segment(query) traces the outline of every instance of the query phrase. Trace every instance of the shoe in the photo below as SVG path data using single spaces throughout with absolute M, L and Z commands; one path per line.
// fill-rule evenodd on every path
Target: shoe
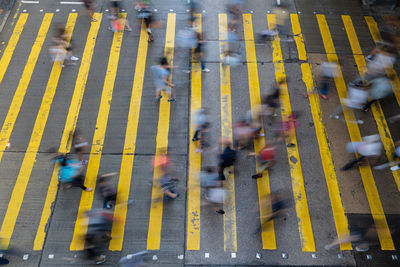
M 252 175 L 253 180 L 254 179 L 257 179 L 262 178 L 262 175 L 260 174 L 254 174 L 256 175 Z
M 82 160 L 82 165 L 87 165 L 88 164 L 88 160 Z
M 394 166 L 390 168 L 392 172 L 393 171 L 396 171 L 400 169 L 400 166 L 399 165 L 395 165 L 397 166 Z
M 80 60 L 79 59 L 79 58 L 74 56 L 71 56 L 71 60 L 74 61 Z
M 292 147 L 294 147 L 297 146 L 293 143 L 291 143 L 286 146 L 290 148 Z
M 170 98 L 169 97 L 168 102 L 174 102 L 177 101 L 173 98 Z
M 92 192 L 94 190 L 91 188 L 86 188 L 85 191 L 88 192 Z
M 105 255 L 101 255 L 99 260 L 96 260 L 95 263 L 97 265 L 104 263 L 106 260 L 106 256 Z
M 203 151 L 203 149 L 199 148 L 198 148 L 194 151 L 197 153 L 202 153 Z
M 330 117 L 332 119 L 339 119 L 339 115 L 335 115 L 331 114 Z
M 106 209 L 111 209 L 112 208 L 112 204 L 107 204 L 106 207 Z
M 189 74 L 191 71 L 192 70 L 182 70 L 183 73 Z
M 97 22 L 97 19 L 92 18 L 91 21 L 93 22 Z
M 355 248 L 357 252 L 365 252 L 369 250 L 369 247 L 368 246 L 364 248 L 357 246 Z
M 221 209 L 222 210 L 215 211 L 220 214 L 225 214 L 225 211 Z
M 320 94 L 320 98 L 325 100 L 329 100 L 329 97 L 326 95 Z
M 203 69 L 202 70 L 202 71 L 207 73 L 211 71 L 209 70 L 211 69 L 205 68 Z
M 156 98 L 155 97 L 155 102 L 157 102 L 163 97 L 161 95 L 159 96 Z
M 194 142 L 200 140 L 197 138 L 192 138 L 193 143 Z
M 128 28 L 126 29 L 128 32 L 132 32 L 132 28 Z

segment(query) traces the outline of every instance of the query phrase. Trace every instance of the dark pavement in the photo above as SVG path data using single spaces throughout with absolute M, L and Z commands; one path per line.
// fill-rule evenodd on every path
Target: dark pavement
M 175 176 L 180 178 L 177 190 L 181 194 L 177 200 L 164 201 L 161 234 L 160 249 L 151 251 L 155 264 L 161 266 L 269 266 L 284 265 L 307 266 L 399 266 L 400 193 L 391 170 L 373 171 L 373 175 L 385 216 L 392 234 L 394 250 L 382 250 L 379 244 L 374 244 L 368 252 L 356 252 L 354 243 L 353 250 L 324 249 L 337 235 L 310 102 L 304 95 L 307 89 L 303 81 L 302 67 L 295 42 L 280 42 L 292 111 L 299 111 L 299 126 L 296 132 L 301 166 L 315 246 L 315 251 L 304 252 L 299 231 L 299 221 L 292 192 L 293 188 L 287 149 L 283 143 L 278 146 L 277 164 L 269 174 L 269 182 L 272 191 L 283 188 L 288 190 L 292 205 L 285 216 L 274 221 L 277 249 L 269 250 L 262 249 L 261 236 L 252 234 L 260 223 L 254 210 L 258 204 L 257 182 L 250 178 L 255 169 L 255 157 L 246 157 L 245 152 L 239 152 L 234 175 L 236 250 L 224 250 L 224 232 L 233 230 L 225 229 L 223 217 L 207 206 L 201 206 L 200 250 L 187 250 L 187 182 L 189 161 L 190 121 L 191 75 L 180 71 L 189 65 L 190 52 L 179 48 L 175 40 L 174 65 L 182 68 L 173 69 L 173 82 L 177 84 L 177 101 L 170 105 L 168 151 L 173 163 Z M 0 200 L 0 218 L 5 217 L 23 160 L 26 156 L 32 132 L 53 65 L 48 51 L 56 23 L 65 24 L 70 13 L 79 12 L 72 37 L 75 54 L 82 60 L 91 23 L 82 5 L 58 0 L 40 0 L 36 1 L 16 1 L 0 37 L 0 57 L 4 57 L 5 51 L 20 14 L 30 14 L 0 85 L 0 124 L 4 124 L 45 12 L 54 14 L 36 64 L 9 140 L 10 147 L 6 149 L 0 163 Z M 82 257 L 83 251 L 71 251 L 70 247 L 82 193 L 79 188 L 67 190 L 59 189 L 45 231 L 43 249 L 34 250 L 33 246 L 53 171 L 47 151 L 52 147 L 58 148 L 61 141 L 81 61 L 75 66 L 66 66 L 62 71 L 30 176 L 24 177 L 28 182 L 23 199 L 9 245 L 19 250 L 15 255 L 4 254 L 10 261 L 10 266 L 71 266 L 67 258 Z M 155 154 L 159 107 L 154 101 L 154 89 L 150 66 L 157 64 L 164 51 L 168 13 L 176 13 L 175 36 L 186 24 L 189 14 L 186 0 L 154 0 L 155 17 L 162 21 L 162 29 L 153 29 L 155 41 L 148 44 L 144 78 L 137 132 L 129 199 L 133 200 L 127 212 L 122 251 L 106 251 L 107 261 L 103 266 L 116 266 L 119 259 L 123 256 L 147 249 L 153 173 L 150 162 Z M 315 14 L 325 14 L 346 83 L 350 81 L 359 73 L 341 16 L 350 15 L 364 56 L 375 46 L 364 16 L 372 16 L 383 31 L 385 9 L 368 9 L 360 7 L 359 0 L 281 0 L 288 3 L 291 14 L 298 14 L 308 56 L 314 75 L 320 63 L 328 60 Z M 101 159 L 98 173 L 120 172 L 135 71 L 138 55 L 140 28 L 135 19 L 136 12 L 131 1 L 124 1 L 124 8 L 133 31 L 124 31 L 105 134 L 101 150 Z M 328 101 L 320 100 L 322 116 L 338 182 L 341 199 L 350 225 L 361 219 L 373 221 L 365 188 L 358 168 L 343 173 L 339 169 L 354 156 L 345 152 L 345 144 L 351 140 L 344 121 L 331 120 L 328 115 L 340 104 L 335 85 L 332 81 Z M 113 37 L 113 33 L 107 29 L 109 8 L 107 0 L 98 0 L 95 11 L 103 14 L 95 45 L 76 127 L 90 144 L 95 144 L 94 136 Z M 221 134 L 221 113 L 220 68 L 218 14 L 226 12 L 226 1 L 200 0 L 206 56 L 206 65 L 211 71 L 201 75 L 202 106 L 209 110 L 212 121 L 211 143 L 214 147 Z M 232 123 L 242 119 L 250 108 L 248 65 L 242 20 L 238 32 L 242 64 L 230 70 L 232 109 Z M 260 43 L 256 41 L 255 49 L 261 96 L 268 93 L 275 82 L 275 73 L 272 43 Z M 276 1 L 255 0 L 245 1 L 243 13 L 251 14 L 254 34 L 268 28 L 266 15 L 272 12 Z M 371 112 L 361 115 L 365 123 L 359 126 L 362 136 L 378 133 L 374 118 Z M 379 101 L 386 119 L 400 113 L 399 104 L 392 98 Z M 216 156 L 213 151 L 202 154 L 201 166 L 216 165 Z M 399 122 L 388 125 L 393 141 L 400 140 Z M 93 208 L 102 207 L 102 198 L 94 192 Z M 266 141 L 273 137 L 272 131 L 266 126 Z M 398 62 L 394 67 L 398 75 L 400 70 Z M 387 13 L 398 15 L 398 9 Z M 75 264 L 89 267 L 92 263 Z M 83 158 L 88 159 L 93 156 L 88 153 Z

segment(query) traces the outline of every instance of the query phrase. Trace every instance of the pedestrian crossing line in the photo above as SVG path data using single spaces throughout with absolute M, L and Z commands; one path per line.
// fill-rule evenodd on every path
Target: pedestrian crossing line
M 383 143 L 387 157 L 389 161 L 394 161 L 395 148 L 392 137 L 379 101 L 376 101 L 371 107 L 372 112 L 377 125 L 378 130 L 380 134 L 382 143 Z M 344 23 L 348 38 L 352 48 L 353 55 L 359 71 L 360 75 L 362 75 L 366 69 L 366 64 L 365 59 L 362 53 L 358 39 L 350 16 L 346 15 L 342 15 L 342 19 Z M 399 191 L 400 191 L 400 170 L 392 172 Z
M 160 249 L 161 229 L 162 225 L 163 205 L 163 193 L 160 188 L 158 181 L 161 175 L 159 168 L 154 168 L 151 202 L 149 223 L 147 243 L 147 249 L 152 250 L 156 250 Z M 167 101 L 168 97 L 164 97 L 160 100 L 159 113 L 159 117 L 157 129 L 155 158 L 157 158 L 160 154 L 161 150 L 165 149 L 165 153 L 167 153 L 169 128 L 170 114 L 170 103 Z M 176 13 L 169 13 L 167 20 L 166 38 L 165 43 L 164 56 L 166 56 L 169 64 L 173 65 L 174 47 L 175 33 L 176 17 Z M 171 73 L 171 78 L 172 80 L 172 71 Z
M 145 71 L 148 46 L 148 34 L 147 34 L 144 22 L 142 22 L 138 50 L 131 97 L 126 130 L 124 147 L 121 164 L 116 203 L 114 211 L 114 217 L 118 219 L 113 222 L 109 247 L 109 249 L 113 251 L 118 250 L 118 251 L 122 250 L 127 210 L 127 205 L 131 184 L 134 155 L 136 147 L 137 131 L 139 119 L 143 86 Z
M 236 252 L 237 250 L 236 216 L 235 194 L 234 169 L 232 165 L 230 171 L 230 175 L 226 176 L 226 180 L 224 182 L 224 187 L 227 191 L 227 195 L 224 201 L 223 206 L 225 213 L 223 216 L 224 226 L 224 251 Z M 223 66 L 221 61 L 220 66 L 220 77 L 221 125 L 221 136 L 226 139 L 232 142 L 232 121 L 231 98 L 230 67 L 227 65 Z M 219 41 L 220 59 L 223 59 L 225 50 L 228 46 L 227 39 L 228 41 L 227 22 L 227 14 L 218 14 L 219 18 Z
M 6 236 L 7 240 L 11 238 L 15 225 L 23 200 L 24 196 L 30 177 L 33 166 L 36 161 L 36 157 L 41 141 L 48 116 L 55 93 L 61 72 L 61 67 L 57 61 L 53 65 L 47 85 L 34 126 L 30 140 L 15 184 L 3 223 L 1 232 L 1 236 Z M 68 28 L 68 32 L 72 34 L 73 29 L 75 25 L 77 14 L 74 13 L 69 16 L 66 27 Z
M 253 112 L 256 106 L 260 105 L 261 101 L 259 80 L 254 39 L 253 27 L 251 14 L 243 14 L 243 24 L 245 44 L 247 63 L 248 75 L 249 89 L 250 103 L 252 112 L 252 116 L 254 119 L 256 115 Z M 260 222 L 262 226 L 261 236 L 262 244 L 262 248 L 265 249 L 272 250 L 277 248 L 274 227 L 274 221 L 271 220 L 264 224 L 261 218 L 266 217 L 272 212 L 270 205 L 262 205 L 266 198 L 270 193 L 269 173 L 266 169 L 263 173 L 262 178 L 257 179 L 257 183 L 260 215 Z M 254 149 L 256 153 L 262 149 L 265 145 L 265 138 L 258 138 L 254 140 Z M 264 134 L 264 129 L 262 126 L 261 133 Z M 258 168 L 257 163 L 256 161 L 256 168 Z
M 43 44 L 49 28 L 53 15 L 52 13 L 46 13 L 44 17 L 37 36 L 35 41 L 33 45 L 22 75 L 15 93 L 11 104 L 0 133 L 0 163 L 4 152 L 9 141 L 10 136 L 17 118 L 24 98 L 29 84 L 38 58 Z
M 315 252 L 315 245 L 312 227 L 309 212 L 302 171 L 296 134 L 295 132 L 285 139 L 286 146 L 288 155 L 288 159 L 292 181 L 292 187 L 294 196 L 296 211 L 298 219 L 298 225 L 302 247 L 302 251 L 307 252 Z M 272 41 L 273 53 L 273 59 L 275 70 L 276 81 L 282 81 L 284 82 L 281 88 L 280 98 L 281 110 L 281 114 L 282 118 L 288 118 L 292 113 L 284 66 L 279 35 Z M 275 30 L 276 26 L 276 18 L 274 14 L 267 15 L 268 21 L 268 26 L 269 30 Z M 291 143 L 296 145 L 293 147 L 287 147 Z M 298 159 L 294 162 L 292 158 Z
M 316 133 L 323 168 L 331 204 L 333 217 L 335 222 L 336 232 L 339 240 L 343 240 L 349 236 L 349 232 L 348 221 L 345 212 L 340 193 L 336 174 L 330 149 L 328 142 L 328 136 L 323 121 L 319 98 L 318 94 L 314 94 L 314 82 L 311 67 L 309 63 L 302 63 L 301 66 L 303 81 L 305 83 L 309 96 L 310 106 Z M 306 52 L 304 39 L 302 33 L 298 16 L 297 14 L 291 14 L 290 16 L 292 24 L 292 29 L 298 52 L 299 60 L 308 61 Z M 347 242 L 340 244 L 340 250 L 352 250 L 351 242 Z
M 59 153 L 68 153 L 70 150 L 72 140 L 71 139 L 71 133 L 75 131 L 77 121 L 81 105 L 87 79 L 95 45 L 100 24 L 102 17 L 102 13 L 94 13 L 94 18 L 98 21 L 94 22 L 91 22 L 91 27 L 88 34 L 86 44 L 81 61 L 80 67 L 76 81 L 75 87 L 67 117 L 59 149 Z M 52 210 L 51 208 L 56 198 L 58 186 L 58 167 L 55 165 L 48 189 L 39 225 L 34 242 L 33 250 L 42 250 L 46 234 L 46 226 L 48 223 Z
M 17 45 L 25 24 L 29 15 L 25 13 L 21 14 L 19 18 L 12 34 L 1 58 L 0 63 L 1 68 L 0 69 L 0 84 L 1 84 L 4 77 L 6 71 L 10 62 L 15 49 Z
M 382 250 L 395 250 L 394 245 L 382 206 L 370 166 L 360 166 L 359 169 L 370 208 L 377 230 Z M 338 59 L 333 43 L 329 28 L 324 15 L 317 14 L 317 18 L 328 61 L 340 65 Z M 353 112 L 344 108 L 343 111 L 351 141 L 353 142 L 362 140 L 358 125 L 348 122 L 351 121 L 355 121 L 355 117 Z M 346 85 L 340 68 L 338 68 L 338 76 L 334 79 L 340 100 L 340 101 L 347 96 Z
M 43 133 L 54 97 L 61 72 L 61 68 L 59 64 L 55 62 L 53 65 L 47 85 L 33 129 L 30 141 L 23 160 L 11 197 L 3 223 L 0 236 L 6 236 L 7 240 L 11 238 L 22 203 L 32 170 L 34 164 L 36 160 L 36 154 L 39 148 Z M 71 33 L 75 25 L 76 17 L 75 13 L 68 18 L 67 26 Z
M 378 26 L 375 20 L 370 16 L 364 16 L 365 19 L 369 28 L 371 35 L 376 45 L 382 40 L 382 38 L 378 28 Z M 398 104 L 400 107 L 400 81 L 392 65 L 391 67 L 386 69 L 386 72 L 388 76 L 393 76 L 394 78 L 392 81 L 392 87 Z
M 196 142 L 192 142 L 191 139 L 196 130 L 196 124 L 193 122 L 196 112 L 202 108 L 201 95 L 202 79 L 200 62 L 192 60 L 191 83 L 191 92 L 190 105 L 191 119 L 189 141 L 188 179 L 187 203 L 187 233 L 186 246 L 187 250 L 200 250 L 200 227 L 201 223 L 200 220 L 201 210 L 200 206 L 201 198 L 201 190 L 198 176 L 201 168 L 201 153 L 195 153 L 197 146 Z M 195 26 L 199 34 L 201 34 L 202 26 L 202 18 L 201 14 L 197 13 L 193 15 L 196 17 Z
M 86 173 L 85 186 L 93 189 L 92 193 L 82 190 L 81 198 L 76 221 L 72 240 L 70 246 L 70 250 L 83 250 L 85 241 L 84 237 L 87 231 L 88 218 L 85 214 L 92 206 L 94 194 L 102 152 L 103 146 L 108 120 L 114 86 L 122 42 L 123 36 L 123 31 L 119 32 L 115 32 L 113 36 L 112 46 L 111 46 L 108 63 L 99 109 L 93 140 Z M 126 13 L 122 13 L 122 18 L 126 19 Z

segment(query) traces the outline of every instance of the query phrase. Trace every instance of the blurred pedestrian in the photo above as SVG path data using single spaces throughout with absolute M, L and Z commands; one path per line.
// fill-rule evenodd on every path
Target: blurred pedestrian
M 219 178 L 220 180 L 224 180 L 226 179 L 225 174 L 225 169 L 230 167 L 233 166 L 236 160 L 236 151 L 231 148 L 232 144 L 229 140 L 225 139 L 222 138 L 220 142 L 220 143 L 222 147 L 222 152 L 218 157 L 218 170 Z
M 395 47 L 390 43 L 383 43 L 372 50 L 368 56 L 366 57 L 367 61 L 367 68 L 362 78 L 360 75 L 355 81 L 351 82 L 351 85 L 358 86 L 368 86 L 371 80 L 385 75 L 385 69 L 392 67 L 396 60 L 395 55 Z
M 132 31 L 132 29 L 130 26 L 129 21 L 125 18 L 122 17 L 120 13 L 121 11 L 122 0 L 110 0 L 110 5 L 111 15 L 110 17 L 111 25 L 108 29 L 114 32 L 123 31 L 125 26 L 125 30 Z
M 368 91 L 369 98 L 368 102 L 364 105 L 362 109 L 364 112 L 368 111 L 371 105 L 377 101 L 381 99 L 383 99 L 393 94 L 392 85 L 393 76 L 391 74 L 390 79 L 386 77 L 385 76 L 376 78 L 370 81 L 370 87 Z
M 235 25 L 231 23 L 228 24 L 227 41 L 227 45 L 223 47 L 224 53 L 222 60 L 222 65 L 225 66 L 229 65 L 231 67 L 235 67 L 239 65 L 240 64 L 239 49 L 239 41 L 235 27 Z
M 111 240 L 111 232 L 113 221 L 118 219 L 114 217 L 113 211 L 102 209 L 92 209 L 85 214 L 88 218 L 87 232 L 85 238 L 85 248 L 84 248 L 86 255 L 89 260 L 93 260 L 96 264 L 100 264 L 106 262 L 106 256 L 101 253 L 105 252 L 108 241 Z
M 242 16 L 243 6 L 243 0 L 229 0 L 227 5 L 227 9 L 230 17 L 230 22 L 232 25 L 234 29 L 234 31 L 237 31 L 237 26 L 240 22 L 241 16 Z
M 365 105 L 367 104 L 368 98 L 368 92 L 365 87 L 349 85 L 348 88 L 347 98 L 343 98 L 341 99 L 342 105 L 339 105 L 335 110 L 330 116 L 330 118 L 338 119 L 340 118 L 340 114 L 343 113 L 343 107 L 353 111 L 356 121 L 352 122 L 353 123 L 363 124 L 363 120 L 359 119 L 358 117 L 357 111 L 362 110 Z
M 151 67 L 153 74 L 154 83 L 156 88 L 156 94 L 155 101 L 157 102 L 162 98 L 161 91 L 165 91 L 168 93 L 169 97 L 168 102 L 174 102 L 175 100 L 175 91 L 171 91 L 173 87 L 176 87 L 173 83 L 169 81 L 170 71 L 170 69 L 174 67 L 173 66 L 168 64 L 167 58 L 166 57 L 162 57 L 160 61 L 160 65 L 156 65 Z
M 148 0 L 141 0 L 136 2 L 136 4 L 135 8 L 138 12 L 137 17 L 140 20 L 144 20 L 146 28 L 146 30 L 148 34 L 148 41 L 153 43 L 154 39 L 153 34 L 151 28 L 152 30 L 153 18 L 153 10 L 151 6 L 151 2 Z
M 198 141 L 199 139 L 199 134 L 206 124 L 209 124 L 209 120 L 207 116 L 208 114 L 208 112 L 205 108 L 198 110 L 195 114 L 193 118 L 194 123 L 196 127 L 196 128 L 192 141 Z
M 72 135 L 72 146 L 74 150 L 74 151 L 77 155 L 80 162 L 81 161 L 82 163 L 86 163 L 88 162 L 83 160 L 83 155 L 87 150 L 89 147 L 89 145 L 87 141 L 80 135 L 79 130 L 75 130 L 75 131 Z
M 50 53 L 52 56 L 52 60 L 59 63 L 61 67 L 64 67 L 63 63 L 65 59 L 67 61 L 64 63 L 71 64 L 75 64 L 72 62 L 80 60 L 79 59 L 79 58 L 73 55 L 71 34 L 67 32 L 64 26 L 60 24 L 56 25 L 56 30 L 55 34 L 53 38 L 53 44 L 50 49 Z
M 327 100 L 329 99 L 328 94 L 328 90 L 330 86 L 332 79 L 333 79 L 338 76 L 338 66 L 336 63 L 324 62 L 320 64 L 319 73 L 319 81 L 317 82 L 318 86 L 318 91 L 322 99 Z
M 383 150 L 383 146 L 380 140 L 380 136 L 378 134 L 372 135 L 363 137 L 361 142 L 350 142 L 346 145 L 346 149 L 348 153 L 356 153 L 360 155 L 359 157 L 352 160 L 348 162 L 345 166 L 341 168 L 342 172 L 350 169 L 355 165 L 358 164 L 360 165 L 369 164 L 373 165 L 377 163 L 381 155 Z
M 94 0 L 82 0 L 82 1 L 84 5 L 87 10 L 92 22 L 98 21 L 97 20 L 93 18 L 93 9 L 95 5 L 93 1 Z
M 289 199 L 286 193 L 280 190 L 265 195 L 257 206 L 254 211 L 260 211 L 262 206 L 264 211 L 270 211 L 266 214 L 260 215 L 260 220 L 261 224 L 259 228 L 253 233 L 256 234 L 260 233 L 265 226 L 266 226 L 268 222 L 283 215 L 287 210 L 289 206 Z
M 115 202 L 117 197 L 117 189 L 112 180 L 112 176 L 113 177 L 118 173 L 114 172 L 109 173 L 103 174 L 98 177 L 97 182 L 99 190 L 98 190 L 103 199 L 103 209 L 111 209 L 112 207 L 111 201 Z
M 259 151 L 256 158 L 257 164 L 257 170 L 256 174 L 251 177 L 254 179 L 262 178 L 262 173 L 267 169 L 271 168 L 276 162 L 276 146 L 271 143 L 268 143 Z
M 59 167 L 58 172 L 58 179 L 60 183 L 64 188 L 79 187 L 83 190 L 90 192 L 94 190 L 91 188 L 87 188 L 84 184 L 84 178 L 86 178 L 82 175 L 83 169 L 82 162 L 67 155 L 55 152 L 52 148 L 51 152 L 53 156 L 52 158 L 52 162 Z
M 329 250 L 344 243 L 350 242 L 356 245 L 355 249 L 359 252 L 365 252 L 369 250 L 370 244 L 378 243 L 378 236 L 376 227 L 372 224 L 364 221 L 359 221 L 350 227 L 350 234 L 342 239 L 336 239 L 328 245 L 325 245 L 325 250 Z

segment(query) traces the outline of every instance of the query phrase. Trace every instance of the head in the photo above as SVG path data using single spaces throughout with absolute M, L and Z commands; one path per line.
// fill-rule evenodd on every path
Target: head
M 166 57 L 162 57 L 160 60 L 160 65 L 163 66 L 167 66 L 168 65 L 168 61 Z

